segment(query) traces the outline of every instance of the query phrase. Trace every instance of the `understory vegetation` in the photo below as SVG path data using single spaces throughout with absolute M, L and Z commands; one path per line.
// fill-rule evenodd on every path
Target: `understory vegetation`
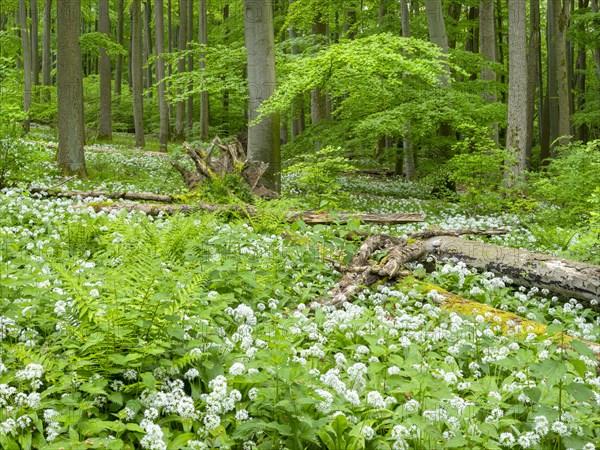
M 413 263 L 414 278 L 365 290 L 341 308 L 314 306 L 342 276 L 328 262 L 333 258 L 347 264 L 361 242 L 345 238 L 355 230 L 401 236 L 420 229 L 507 229 L 507 234 L 488 238 L 494 242 L 599 264 L 600 142 L 570 145 L 520 192 L 502 192 L 501 177 L 479 178 L 467 153 L 449 160 L 447 175 L 410 183 L 394 178 L 379 180 L 351 172 L 370 163 L 346 158 L 342 150 L 328 146 L 313 156 L 296 155 L 284 173 L 282 200 L 255 202 L 256 216 L 201 214 L 151 217 L 138 212 L 99 212 L 93 207 L 110 203 L 104 198 L 79 200 L 42 197 L 29 192 L 28 187 L 117 192 L 148 192 L 188 196 L 169 159 L 117 145 L 87 147 L 89 180 L 64 179 L 54 166 L 51 130 L 37 128 L 24 140 L 9 135 L 0 142 L 0 446 L 8 450 L 24 448 L 67 449 L 105 448 L 188 449 L 220 448 L 259 449 L 416 449 L 453 448 L 594 449 L 600 440 L 600 382 L 597 356 L 589 345 L 600 345 L 599 314 L 573 299 L 560 299 L 544 289 L 512 286 L 510 279 L 472 270 L 455 261 L 429 261 L 430 269 Z M 309 227 L 301 221 L 286 223 L 287 210 L 311 208 L 376 212 L 422 212 L 425 222 L 394 226 L 349 224 Z M 481 303 L 469 311 L 456 312 L 435 302 L 443 289 Z M 504 313 L 512 312 L 539 325 L 535 326 L 504 319 Z M 219 201 L 219 190 L 213 189 L 204 200 Z

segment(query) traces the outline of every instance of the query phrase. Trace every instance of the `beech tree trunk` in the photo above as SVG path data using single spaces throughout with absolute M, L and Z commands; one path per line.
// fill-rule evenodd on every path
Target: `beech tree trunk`
M 155 64 L 157 85 L 160 123 L 160 134 L 159 138 L 160 144 L 160 150 L 166 152 L 169 138 L 169 113 L 166 95 L 166 86 L 164 81 L 165 75 L 165 65 L 163 56 L 164 52 L 164 7 L 163 0 L 154 0 L 155 24 L 155 50 L 157 59 Z
M 571 110 L 570 105 L 571 93 L 569 79 L 569 62 L 567 44 L 567 31 L 569 22 L 570 6 L 570 0 L 559 0 L 548 0 L 551 1 L 556 1 L 555 12 L 556 28 L 557 32 L 555 45 L 557 54 L 557 72 L 558 106 L 559 113 L 558 124 L 558 136 L 560 136 L 560 144 L 565 146 L 570 140 L 571 131 L 570 122 Z
M 269 0 L 260 0 L 256 1 L 244 0 L 244 29 L 247 52 L 249 96 L 249 121 L 252 122 L 258 115 L 258 109 L 262 102 L 270 98 L 276 86 L 276 77 L 272 5 Z M 268 169 L 264 176 L 263 181 L 266 187 L 276 192 L 280 192 L 281 171 L 279 124 L 279 117 L 274 114 L 268 117 L 264 117 L 259 123 L 250 125 L 248 131 L 248 160 L 262 162 L 268 164 Z
M 121 91 L 122 85 L 122 75 L 123 59 L 123 55 L 119 53 L 116 57 L 115 66 L 114 94 L 115 98 L 115 102 L 118 104 L 120 100 Z M 117 25 L 117 43 L 122 46 L 124 43 L 124 0 L 118 0 L 117 7 L 118 20 Z
M 178 42 L 178 50 L 181 51 L 185 50 L 187 45 L 187 0 L 179 0 L 179 19 Z M 185 136 L 185 101 L 177 101 L 176 110 L 176 139 L 183 140 Z M 182 56 L 178 61 L 178 73 L 182 74 L 186 72 L 186 59 Z M 179 95 L 183 94 L 183 90 L 178 88 L 178 93 Z
M 485 57 L 488 62 L 495 63 L 497 58 L 496 53 L 495 9 L 494 6 L 494 0 L 480 0 L 479 15 L 480 24 L 479 27 L 479 33 L 480 53 Z M 496 74 L 490 67 L 483 67 L 481 75 L 482 80 L 492 82 L 496 82 Z M 483 96 L 484 100 L 494 103 L 498 100 L 494 92 L 484 92 Z M 498 128 L 497 124 L 493 124 L 492 138 L 497 145 L 499 144 Z
M 144 147 L 145 141 L 143 119 L 143 76 L 142 33 L 141 6 L 141 0 L 132 0 L 131 5 L 131 40 L 132 44 L 131 59 L 131 74 L 133 103 L 134 123 L 136 140 L 135 147 Z
M 201 91 L 200 96 L 200 130 L 201 140 L 205 141 L 209 139 L 209 99 L 207 91 Z M 208 45 L 207 18 L 207 0 L 199 0 L 199 19 L 198 40 L 201 45 Z M 202 72 L 206 67 L 205 54 L 201 54 L 199 65 Z
M 509 77 L 508 124 L 506 145 L 509 152 L 509 159 L 506 163 L 507 169 L 504 177 L 506 186 L 513 186 L 522 182 L 526 165 L 526 145 L 527 97 L 527 62 L 526 51 L 527 47 L 526 34 L 526 3 L 522 1 L 511 1 L 508 6 L 509 18 Z
M 193 89 L 193 83 L 191 80 L 188 86 L 187 111 L 186 116 L 187 121 L 186 125 L 191 135 L 193 125 L 194 113 L 194 96 L 190 93 Z M 188 21 L 187 26 L 187 34 L 188 48 L 190 48 L 189 44 L 193 41 L 194 31 L 194 0 L 188 0 L 188 8 L 187 17 Z M 194 59 L 192 55 L 189 55 L 187 61 L 187 70 L 191 73 L 194 69 Z
M 305 127 L 304 118 L 304 99 L 300 95 L 292 105 L 290 113 L 291 119 L 291 138 L 292 140 L 303 132 Z M 297 38 L 296 29 L 291 25 L 288 32 L 289 34 L 289 39 L 293 41 Z M 292 44 L 290 50 L 292 55 L 296 55 L 299 53 L 297 44 Z M 290 6 L 295 0 L 289 0 Z
M 447 54 L 449 49 L 448 40 L 444 19 L 444 13 L 441 0 L 425 0 L 425 4 L 428 26 L 428 30 L 431 42 L 435 44 L 441 48 L 443 53 Z M 447 85 L 449 82 L 449 69 L 447 69 L 445 74 L 440 76 L 440 81 L 442 85 Z
M 99 140 L 112 140 L 112 115 L 111 110 L 112 106 L 111 91 L 111 82 L 112 78 L 111 63 L 110 57 L 107 53 L 105 48 L 100 48 L 100 60 L 99 64 L 100 78 L 100 113 L 98 135 Z M 109 0 L 99 0 L 99 32 L 104 34 L 110 38 Z
M 38 7 L 37 0 L 31 0 L 30 2 L 31 14 L 30 12 L 31 20 L 31 45 L 32 51 L 31 55 L 32 61 L 32 84 L 36 87 L 39 83 L 40 68 L 39 47 L 39 26 Z
M 311 90 L 311 122 L 313 125 L 327 118 L 327 101 L 326 94 L 317 88 Z M 324 40 L 326 35 L 327 26 L 320 14 L 318 14 L 312 26 L 312 34 L 317 37 Z
M 19 23 L 21 31 L 22 49 L 22 54 L 24 74 L 24 100 L 23 104 L 24 110 L 27 116 L 23 122 L 24 133 L 28 133 L 30 130 L 30 123 L 29 112 L 31 101 L 32 84 L 31 61 L 31 48 L 28 23 L 27 18 L 27 7 L 26 0 L 20 0 L 19 7 Z
M 58 98 L 58 142 L 57 163 L 66 175 L 75 175 L 83 178 L 87 177 L 84 153 L 83 81 L 81 68 L 82 60 L 79 39 L 81 23 L 81 0 L 76 0 L 57 2 L 57 76 Z
M 540 76 L 540 71 L 539 58 L 541 37 L 540 32 L 540 15 L 539 0 L 530 0 L 530 25 L 529 42 L 527 54 L 527 118 L 525 160 L 526 158 L 526 167 L 529 168 L 531 159 L 531 150 L 533 145 L 534 135 L 534 122 L 536 98 L 536 89 Z M 542 88 L 540 85 L 540 94 Z
M 147 67 L 145 69 L 145 85 L 147 92 L 147 97 L 152 99 L 152 87 L 153 83 L 152 70 L 152 66 L 150 63 L 150 57 L 152 54 L 152 46 L 151 13 L 151 0 L 144 0 L 144 29 L 143 33 L 144 51 L 144 61 Z
M 403 151 L 403 160 L 401 164 L 399 160 L 398 162 L 399 156 L 397 156 L 397 160 L 395 168 L 396 175 L 400 175 L 398 169 L 403 166 L 404 170 L 404 174 L 407 181 L 413 180 L 415 176 L 415 153 L 413 145 L 408 136 L 411 130 L 407 128 L 405 132 L 406 135 L 403 139 L 402 145 Z M 402 37 L 409 38 L 410 36 L 410 14 L 407 0 L 401 0 L 401 15 Z
M 43 21 L 44 25 L 43 36 L 42 65 L 42 83 L 45 88 L 49 88 L 52 84 L 51 75 L 52 58 L 51 49 L 52 6 L 52 0 L 44 0 L 44 12 Z M 50 93 L 49 89 L 46 89 L 43 96 L 45 101 L 50 101 Z
M 596 67 L 596 75 L 599 80 L 600 78 L 600 46 L 597 46 L 597 47 L 593 49 L 593 54 Z M 598 4 L 598 0 L 591 0 L 591 9 L 593 13 L 597 14 L 599 11 Z

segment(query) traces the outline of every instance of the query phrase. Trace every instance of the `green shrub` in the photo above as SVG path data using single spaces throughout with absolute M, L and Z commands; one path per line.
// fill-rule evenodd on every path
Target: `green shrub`
M 585 144 L 578 142 L 573 143 L 558 149 L 556 158 L 552 159 L 544 172 L 531 177 L 530 192 L 537 199 L 549 203 L 550 208 L 546 208 L 546 212 L 541 218 L 549 223 L 556 223 L 573 224 L 590 219 L 590 202 L 600 179 L 600 139 Z

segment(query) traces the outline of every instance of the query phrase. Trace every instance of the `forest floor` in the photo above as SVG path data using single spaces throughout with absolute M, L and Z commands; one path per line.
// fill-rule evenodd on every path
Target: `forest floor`
M 344 237 L 356 230 L 400 236 L 423 229 L 506 229 L 506 235 L 469 237 L 506 246 L 564 255 L 576 242 L 568 229 L 549 233 L 528 213 L 477 214 L 459 204 L 430 197 L 427 185 L 359 176 L 341 177 L 339 195 L 306 193 L 294 188 L 292 177 L 284 176 L 284 198 L 275 202 L 257 202 L 255 217 L 234 217 L 208 213 L 152 217 L 136 212 L 98 212 L 88 203 L 105 204 L 106 199 L 43 198 L 20 187 L 0 190 L 0 446 L 5 449 L 34 448 L 95 448 L 200 449 L 205 448 L 372 449 L 497 448 L 592 449 L 600 443 L 600 381 L 597 356 L 588 346 L 564 336 L 600 344 L 600 315 L 572 299 L 562 299 L 543 289 L 513 286 L 510 279 L 471 269 L 456 261 L 438 262 L 432 271 L 415 262 L 409 267 L 415 276 L 398 283 L 381 283 L 338 308 L 309 306 L 329 292 L 341 277 L 329 260 L 347 263 L 361 243 Z M 126 136 L 118 144 L 90 146 L 86 153 L 90 180 L 64 180 L 52 165 L 51 132 L 40 129 L 29 145 L 41 154 L 31 186 L 87 191 L 144 192 L 184 195 L 184 184 L 167 159 L 128 148 Z M 376 213 L 423 213 L 424 222 L 400 225 L 345 224 L 312 226 L 283 220 L 288 210 L 320 207 Z M 435 302 L 446 291 L 474 301 L 472 309 L 456 312 Z M 505 323 L 502 312 L 513 313 L 543 327 L 544 332 L 516 321 Z

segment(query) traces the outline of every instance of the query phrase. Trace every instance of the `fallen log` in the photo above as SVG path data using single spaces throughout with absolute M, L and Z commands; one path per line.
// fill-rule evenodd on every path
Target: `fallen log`
M 345 275 L 330 292 L 330 297 L 325 303 L 337 306 L 347 300 L 360 288 L 371 285 L 381 278 L 393 279 L 403 274 L 404 264 L 421 260 L 430 255 L 442 260 L 453 258 L 479 270 L 509 276 L 514 284 L 544 288 L 566 297 L 572 297 L 583 301 L 584 305 L 600 312 L 600 307 L 596 300 L 600 298 L 600 267 L 580 262 L 566 260 L 543 254 L 453 237 L 459 234 L 473 234 L 470 229 L 445 232 L 433 230 L 414 233 L 413 236 L 422 236 L 426 238 L 410 244 L 382 240 L 375 236 L 369 237 L 361 247 L 360 258 L 352 260 Z M 388 253 L 378 264 L 370 263 L 370 255 L 384 248 Z M 442 232 L 451 236 L 439 236 Z M 438 235 L 432 237 L 426 237 L 433 233 Z
M 43 196 L 53 196 L 67 198 L 95 198 L 100 197 L 112 199 L 119 199 L 139 201 L 152 201 L 157 202 L 172 203 L 176 201 L 174 197 L 170 195 L 147 193 L 108 192 L 100 191 L 89 191 L 85 192 L 81 191 L 63 191 L 45 188 L 30 188 L 29 192 L 33 194 L 39 194 Z
M 475 241 L 470 241 L 454 237 L 440 236 L 423 241 L 425 254 L 429 254 L 443 260 L 453 258 L 463 261 L 467 266 L 476 268 L 481 271 L 487 271 L 508 276 L 516 285 L 534 286 L 547 289 L 563 296 L 576 298 L 585 301 L 586 305 L 600 311 L 600 306 L 589 304 L 593 300 L 600 301 L 600 266 L 593 265 L 520 249 L 511 248 Z
M 134 203 L 118 203 L 112 204 L 94 203 L 88 204 L 98 211 L 106 211 L 106 212 L 123 210 L 130 211 L 139 211 L 151 216 L 179 214 L 189 214 L 200 211 L 215 212 L 232 212 L 252 216 L 256 215 L 256 210 L 253 206 L 230 205 L 217 205 L 198 201 L 194 204 L 164 204 L 146 203 L 142 204 Z M 286 219 L 289 223 L 301 220 L 308 225 L 331 224 L 343 224 L 354 220 L 364 223 L 399 224 L 419 222 L 423 221 L 423 215 L 410 213 L 404 214 L 382 214 L 344 213 L 316 213 L 308 210 L 307 212 L 290 212 Z

